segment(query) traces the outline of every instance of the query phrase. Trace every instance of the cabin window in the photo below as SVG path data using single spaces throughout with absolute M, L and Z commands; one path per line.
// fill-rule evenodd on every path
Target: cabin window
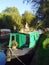
M 12 36 L 12 42 L 14 40 L 14 36 Z

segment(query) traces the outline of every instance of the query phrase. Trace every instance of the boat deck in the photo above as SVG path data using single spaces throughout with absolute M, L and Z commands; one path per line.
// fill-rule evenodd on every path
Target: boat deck
M 15 57 L 20 56 L 24 56 L 22 55 L 30 54 L 31 53 L 31 49 L 29 48 L 25 48 L 21 49 L 16 50 L 18 49 L 15 50 L 12 50 L 12 56 L 17 56 Z

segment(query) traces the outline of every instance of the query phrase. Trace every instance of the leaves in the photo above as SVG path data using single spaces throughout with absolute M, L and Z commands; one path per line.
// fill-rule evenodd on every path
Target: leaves
M 17 8 L 14 7 L 9 7 L 9 8 L 7 8 L 0 14 L 0 24 L 4 24 L 2 26 L 0 26 L 2 28 L 3 27 L 3 28 L 10 28 L 10 29 L 13 29 L 15 25 L 17 29 L 18 28 L 19 29 L 19 27 L 21 25 L 21 17 Z M 2 23 L 1 23 L 1 18 L 2 18 Z M 4 26 L 4 27 L 3 27 Z
M 25 11 L 23 15 L 21 16 L 19 13 L 18 9 L 14 7 L 8 7 L 10 8 L 6 8 L 0 15 L 0 27 L 3 28 L 9 28 L 13 30 L 14 26 L 16 26 L 16 29 L 19 30 L 20 28 L 24 28 L 26 21 L 28 23 L 30 27 L 32 27 L 31 22 L 33 23 L 34 19 L 36 18 L 35 15 L 34 16 L 31 12 Z
M 26 24 L 26 21 L 31 27 L 30 23 L 34 20 L 35 16 L 31 13 L 27 11 L 24 11 L 26 12 L 22 15 L 23 23 L 24 24 Z

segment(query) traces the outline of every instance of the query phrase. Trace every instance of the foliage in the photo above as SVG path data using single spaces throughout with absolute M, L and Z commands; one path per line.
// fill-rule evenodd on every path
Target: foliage
M 34 15 L 31 13 L 27 11 L 26 10 L 22 16 L 20 16 L 18 9 L 14 7 L 10 7 L 8 8 L 7 8 L 4 10 L 3 11 L 0 15 L 0 28 L 9 28 L 13 30 L 15 25 L 17 30 L 18 30 L 22 28 L 24 28 L 24 26 L 26 22 L 28 23 L 30 27 L 33 27 L 34 23 L 32 26 L 31 23 L 33 23 L 34 19 L 36 18 L 35 15 Z
M 35 16 L 31 13 L 27 11 L 26 10 L 22 16 L 22 23 L 25 24 L 26 24 L 26 21 L 28 23 L 31 28 L 31 21 L 32 23 L 35 18 Z
M 47 40 L 44 39 L 48 39 L 46 35 L 44 34 L 42 34 L 39 41 L 40 44 L 37 51 L 36 64 L 37 65 L 48 65 L 49 63 L 48 59 L 49 61 L 49 47 L 47 48 L 43 48 L 43 44 L 44 46 L 43 42 Z
M 28 2 L 27 3 L 31 2 L 33 4 L 34 3 L 33 7 L 34 5 L 34 8 L 38 8 L 38 12 L 37 10 L 38 16 L 37 14 L 38 18 L 40 18 L 43 22 L 42 23 L 42 27 L 49 27 L 49 0 L 23 0 Z M 40 4 L 40 7 L 39 8 L 37 7 L 36 6 L 37 3 L 39 7 Z M 42 16 L 41 17 L 41 15 L 42 15 Z
M 19 15 L 19 12 L 17 8 L 13 7 L 8 7 L 4 10 L 2 11 L 5 12 L 12 14 L 10 13 L 17 13 L 15 14 Z
M 49 27 L 49 17 L 48 19 L 49 15 L 49 0 L 44 0 L 46 1 L 42 3 L 38 11 L 39 13 L 40 11 L 43 15 L 42 19 L 43 23 L 43 27 Z
M 34 28 L 32 27 L 30 27 L 30 31 L 33 32 L 34 30 Z
M 15 25 L 16 26 L 17 30 L 22 26 L 23 26 L 21 22 L 21 17 L 19 13 L 17 8 L 13 7 L 8 7 L 10 8 L 7 8 L 1 13 L 0 18 L 0 24 L 2 24 L 3 23 L 2 27 L 0 26 L 2 28 L 3 27 L 4 28 L 8 28 L 13 29 Z M 2 17 L 2 23 L 1 22 L 1 17 Z M 1 15 L 2 15 L 2 16 L 1 16 Z

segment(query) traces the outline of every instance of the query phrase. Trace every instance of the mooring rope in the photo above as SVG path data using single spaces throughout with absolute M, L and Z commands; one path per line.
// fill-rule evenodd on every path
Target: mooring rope
M 18 58 L 18 56 L 14 54 L 14 55 L 12 54 L 13 52 L 11 48 L 9 48 L 9 50 L 11 54 L 11 57 L 12 57 L 12 55 L 13 55 L 15 58 L 17 58 L 18 61 L 21 62 L 23 65 L 26 65 L 22 60 L 20 60 L 20 58 Z M 12 59 L 12 58 L 11 58 Z

